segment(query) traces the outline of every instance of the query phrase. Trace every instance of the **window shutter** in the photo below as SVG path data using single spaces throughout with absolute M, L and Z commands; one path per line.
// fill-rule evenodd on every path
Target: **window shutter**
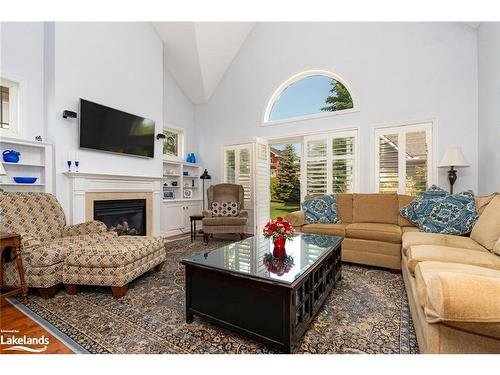
M 344 137 L 340 138 L 333 138 L 332 143 L 332 193 L 350 193 L 354 192 L 355 153 L 355 137 Z
M 224 169 L 224 182 L 229 183 L 235 183 L 235 160 L 236 162 L 235 153 L 236 151 L 233 149 L 228 149 L 230 150 L 225 150 Z
M 306 194 L 323 194 L 327 193 L 327 144 L 326 139 L 313 139 L 309 140 L 305 140 L 306 158 Z
M 238 184 L 242 185 L 244 189 L 244 197 L 245 201 L 250 201 L 252 197 L 251 194 L 251 168 L 250 151 L 248 147 L 243 149 L 239 150 L 239 169 Z
M 398 136 L 397 134 L 379 135 L 379 192 L 384 193 L 398 192 L 399 184 L 399 159 Z
M 427 189 L 427 159 L 428 151 L 426 139 L 426 131 L 421 131 L 419 132 L 411 132 L 406 134 L 406 194 L 416 196 Z
M 380 193 L 398 192 L 401 194 L 417 195 L 425 191 L 431 182 L 431 177 L 429 165 L 432 165 L 431 143 L 432 141 L 432 123 L 425 123 L 423 124 L 409 125 L 391 128 L 383 128 L 377 129 L 375 133 L 377 141 L 376 148 L 376 157 L 377 161 L 376 168 L 375 183 Z

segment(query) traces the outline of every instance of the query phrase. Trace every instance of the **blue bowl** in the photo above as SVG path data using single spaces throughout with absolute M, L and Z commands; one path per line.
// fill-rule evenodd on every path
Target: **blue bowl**
M 37 178 L 38 177 L 13 177 L 14 181 L 17 183 L 32 184 L 36 182 Z

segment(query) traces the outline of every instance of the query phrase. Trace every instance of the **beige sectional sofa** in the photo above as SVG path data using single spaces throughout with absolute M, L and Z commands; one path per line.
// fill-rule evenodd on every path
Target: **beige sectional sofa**
M 342 257 L 344 261 L 402 270 L 404 280 L 421 353 L 500 353 L 500 194 L 476 198 L 476 207 L 480 216 L 469 237 L 421 232 L 408 221 L 399 215 L 399 210 L 411 201 L 412 197 L 400 195 L 364 194 L 337 194 L 337 203 L 342 224 L 304 224 L 304 212 L 291 213 L 287 217 L 299 231 L 345 236 L 342 246 Z

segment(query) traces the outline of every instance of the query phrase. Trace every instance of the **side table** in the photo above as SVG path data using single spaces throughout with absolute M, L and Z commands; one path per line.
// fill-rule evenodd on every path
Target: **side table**
M 196 235 L 196 222 L 198 221 L 202 221 L 203 217 L 203 215 L 196 214 L 198 215 L 190 215 L 190 225 L 191 243 L 196 237 L 200 237 Z
M 21 287 L 19 288 L 15 288 L 5 287 L 13 290 L 0 294 L 0 298 L 6 298 L 22 292 L 24 304 L 28 303 L 28 288 L 25 281 L 24 274 L 24 269 L 21 254 L 21 240 L 19 234 L 0 232 L 0 289 L 3 288 L 3 279 L 4 265 L 6 261 L 6 257 L 9 252 L 7 250 L 14 247 L 14 259 L 18 269 Z

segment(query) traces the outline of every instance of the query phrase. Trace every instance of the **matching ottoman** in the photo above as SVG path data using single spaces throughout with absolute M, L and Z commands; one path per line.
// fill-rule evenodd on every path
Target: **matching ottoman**
M 82 245 L 71 247 L 67 247 L 65 251 L 66 255 L 63 267 L 63 282 L 68 293 L 73 294 L 78 293 L 80 285 L 110 286 L 114 297 L 119 298 L 126 294 L 128 287 L 128 283 L 151 269 L 160 270 L 166 258 L 165 241 L 163 237 L 115 236 L 111 236 L 96 243 L 90 243 L 86 246 Z

